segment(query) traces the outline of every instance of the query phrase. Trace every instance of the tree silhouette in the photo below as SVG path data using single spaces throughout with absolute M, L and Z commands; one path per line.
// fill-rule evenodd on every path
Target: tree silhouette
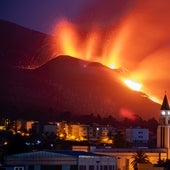
M 114 147 L 117 148 L 126 148 L 127 146 L 128 145 L 124 135 L 123 135 L 121 131 L 118 131 L 114 136 Z
M 12 140 L 11 141 L 9 145 L 8 152 L 8 154 L 12 154 L 26 152 L 27 150 L 27 146 L 26 146 L 24 137 L 19 134 L 15 134 L 17 135 L 14 135 Z
M 133 161 L 131 163 L 132 167 L 133 165 L 134 170 L 138 170 L 137 165 L 139 163 L 150 163 L 149 159 L 145 152 L 141 150 L 140 150 L 135 153 L 134 154 L 132 157 Z

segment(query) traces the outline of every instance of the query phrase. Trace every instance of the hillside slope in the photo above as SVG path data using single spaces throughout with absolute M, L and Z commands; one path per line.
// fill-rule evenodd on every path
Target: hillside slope
M 106 116 L 111 115 L 116 118 L 128 117 L 133 119 L 134 115 L 138 115 L 145 119 L 151 118 L 153 117 L 158 118 L 159 110 L 160 106 L 150 100 L 143 93 L 134 91 L 131 90 L 124 85 L 121 80 L 121 74 L 116 70 L 109 69 L 103 65 L 91 63 L 67 56 L 60 56 L 50 61 L 39 68 L 34 70 L 15 69 L 8 72 L 8 79 L 7 77 L 2 81 L 6 84 L 3 88 L 3 95 L 0 96 L 1 100 L 11 107 L 15 107 L 17 112 L 28 112 L 28 110 L 35 113 L 37 111 L 47 112 L 51 109 L 57 113 L 68 111 L 74 114 L 98 114 L 102 116 Z

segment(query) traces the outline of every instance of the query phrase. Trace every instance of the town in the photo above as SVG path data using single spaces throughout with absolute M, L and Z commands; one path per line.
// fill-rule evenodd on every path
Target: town
M 155 133 L 148 128 L 140 127 L 140 126 L 125 128 L 120 128 L 107 124 L 105 125 L 96 123 L 86 124 L 76 122 L 76 123 L 67 121 L 53 122 L 55 121 L 47 122 L 17 120 L 13 121 L 3 118 L 1 120 L 0 132 L 1 138 L 0 142 L 1 150 L 1 169 L 9 169 L 13 167 L 16 170 L 33 169 L 37 170 L 42 169 L 55 169 L 57 166 L 60 169 L 78 169 L 82 170 L 87 168 L 97 170 L 104 168 L 104 170 L 129 170 L 135 168 L 132 166 L 133 158 L 132 160 L 133 154 L 142 152 L 142 153 L 147 155 L 149 164 L 138 164 L 138 170 L 142 170 L 143 167 L 148 168 L 157 169 L 164 165 L 169 160 L 170 154 L 169 149 L 170 147 L 169 140 L 170 116 L 170 110 L 168 100 L 166 94 L 165 94 L 160 111 L 160 122 L 157 124 L 155 120 Z M 76 154 L 79 164 L 75 163 L 75 161 L 68 163 Z M 29 161 L 35 158 L 39 162 Z M 57 162 L 50 162 L 54 157 Z M 61 159 L 58 164 L 58 157 L 62 158 Z M 69 160 L 65 160 L 66 155 Z M 86 156 L 86 161 L 82 158 Z M 93 155 L 94 161 L 91 160 Z M 43 163 L 41 159 L 44 159 Z
M 42 123 L 35 121 L 29 121 L 17 120 L 11 123 L 8 119 L 4 119 L 4 125 L 0 125 L 1 133 L 9 133 L 12 135 L 19 135 L 28 140 L 26 143 L 28 146 L 32 145 L 38 148 L 46 142 L 46 146 L 41 146 L 47 148 L 55 148 L 56 141 L 65 141 L 80 144 L 82 143 L 87 145 L 99 145 L 116 147 L 120 148 L 131 147 L 148 147 L 149 144 L 149 129 L 145 128 L 138 127 L 134 128 L 120 129 L 114 127 L 110 125 L 102 125 L 94 123 L 92 124 L 85 124 L 69 122 L 64 121 L 60 122 L 52 122 Z M 4 138 L 1 142 L 1 145 L 7 145 L 8 141 Z M 151 143 L 155 141 L 150 141 Z

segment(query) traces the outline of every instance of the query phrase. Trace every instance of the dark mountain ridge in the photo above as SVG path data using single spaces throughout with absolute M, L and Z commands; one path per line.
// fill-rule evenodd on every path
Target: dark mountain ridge
M 49 43 L 51 38 L 53 38 L 52 36 L 36 31 L 29 29 L 10 22 L 2 20 L 0 20 L 0 38 L 1 36 L 0 45 L 0 52 L 1 64 L 5 65 L 9 65 L 13 67 L 25 67 L 29 68 L 38 67 L 51 59 L 53 54 L 52 55 L 52 50 Z

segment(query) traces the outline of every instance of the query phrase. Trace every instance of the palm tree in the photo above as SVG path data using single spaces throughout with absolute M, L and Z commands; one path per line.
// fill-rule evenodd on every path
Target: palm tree
M 150 163 L 149 159 L 145 152 L 141 150 L 137 151 L 135 154 L 134 152 L 134 156 L 133 154 L 131 158 L 134 160 L 131 162 L 131 163 L 134 169 L 134 170 L 138 170 L 137 165 L 139 163 Z

